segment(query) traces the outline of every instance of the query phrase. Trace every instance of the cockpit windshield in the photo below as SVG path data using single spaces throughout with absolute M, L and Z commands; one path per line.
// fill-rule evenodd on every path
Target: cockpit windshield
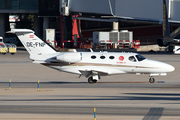
M 142 61 L 146 59 L 145 57 L 140 55 L 136 55 L 136 57 L 138 61 Z

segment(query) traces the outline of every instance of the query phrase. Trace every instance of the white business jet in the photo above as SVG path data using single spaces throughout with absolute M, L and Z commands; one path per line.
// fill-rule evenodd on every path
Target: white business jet
M 34 61 L 32 62 L 34 63 L 38 63 L 58 70 L 87 77 L 89 83 L 96 83 L 98 79 L 99 81 L 101 76 L 108 76 L 112 75 L 125 73 L 134 74 L 150 74 L 150 77 L 149 82 L 154 84 L 155 80 L 152 76 L 162 76 L 166 75 L 167 72 L 171 72 L 175 70 L 176 69 L 172 66 L 168 64 L 161 62 L 147 59 L 144 57 L 136 53 L 126 53 L 120 52 L 122 53 L 106 52 L 92 52 L 94 51 L 88 52 L 58 52 L 52 48 L 47 44 L 36 36 L 32 30 L 26 29 L 13 29 L 9 32 L 11 33 L 15 33 L 29 53 L 30 54 L 29 58 Z

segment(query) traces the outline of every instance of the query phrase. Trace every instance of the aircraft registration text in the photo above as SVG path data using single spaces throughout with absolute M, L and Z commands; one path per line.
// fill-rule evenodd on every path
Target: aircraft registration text
M 34 42 L 36 43 L 30 42 L 28 42 L 26 43 L 27 47 L 44 47 L 45 45 L 45 43 L 43 42 L 39 43 L 41 42 Z

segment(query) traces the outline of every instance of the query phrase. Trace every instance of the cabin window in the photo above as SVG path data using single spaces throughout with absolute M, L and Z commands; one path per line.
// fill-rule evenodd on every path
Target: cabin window
M 140 55 L 136 55 L 137 60 L 140 61 L 144 61 L 142 60 L 147 59 L 145 57 Z
M 115 57 L 114 56 L 110 56 L 109 59 L 114 59 Z
M 136 62 L 136 60 L 134 56 L 130 56 L 129 59 L 130 61 L 135 62 Z
M 101 59 L 105 59 L 105 56 L 100 56 Z
M 93 59 L 96 59 L 96 56 L 94 55 L 90 57 Z

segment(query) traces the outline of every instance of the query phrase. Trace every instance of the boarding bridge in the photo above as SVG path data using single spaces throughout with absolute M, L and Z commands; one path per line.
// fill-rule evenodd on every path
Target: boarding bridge
M 62 15 L 64 15 L 68 16 L 70 12 L 82 14 L 83 15 L 77 18 L 78 19 L 94 20 L 95 19 L 91 17 L 85 18 L 84 19 L 83 14 L 98 14 L 102 17 L 95 20 L 99 21 L 107 21 L 111 22 L 116 21 L 118 17 L 119 18 L 123 18 L 129 20 L 129 19 L 153 21 L 159 21 L 161 22 L 163 18 L 163 0 L 60 0 L 60 11 Z M 179 14 L 180 8 L 180 0 L 166 0 L 167 8 L 169 12 L 168 15 L 170 23 L 171 22 L 173 22 L 180 23 L 180 18 Z M 113 18 L 111 17 L 116 18 L 116 19 L 111 19 Z

